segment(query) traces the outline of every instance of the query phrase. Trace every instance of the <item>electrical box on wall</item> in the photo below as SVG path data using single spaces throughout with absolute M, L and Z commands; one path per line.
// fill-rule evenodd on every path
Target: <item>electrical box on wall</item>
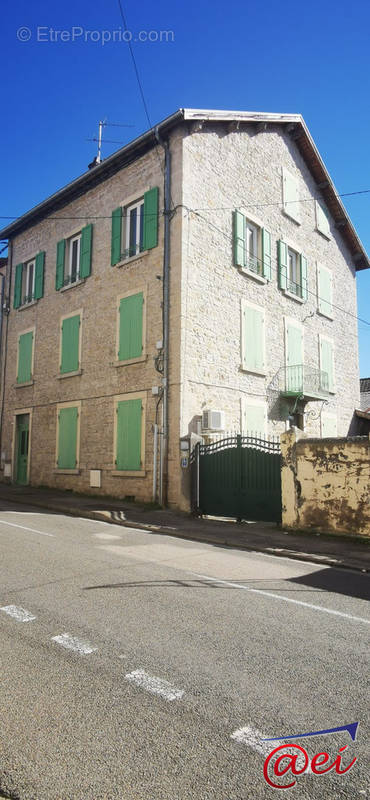
M 97 488 L 101 488 L 101 470 L 90 470 L 90 487 Z
M 208 409 L 203 411 L 202 420 L 202 430 L 213 431 L 222 431 L 225 429 L 224 412 L 218 410 Z

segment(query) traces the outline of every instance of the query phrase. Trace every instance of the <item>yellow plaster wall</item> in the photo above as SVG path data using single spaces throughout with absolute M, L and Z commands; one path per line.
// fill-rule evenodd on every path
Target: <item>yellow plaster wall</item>
M 282 470 L 282 523 L 284 527 L 295 529 L 308 529 L 366 535 L 370 536 L 370 438 L 363 437 L 354 439 L 307 439 L 298 429 L 293 429 L 281 436 L 283 465 Z

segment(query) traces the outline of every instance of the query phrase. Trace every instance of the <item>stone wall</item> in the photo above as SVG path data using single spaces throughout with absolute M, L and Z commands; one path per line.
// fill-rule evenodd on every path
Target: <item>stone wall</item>
M 299 430 L 293 429 L 281 436 L 282 458 L 282 523 L 285 528 L 296 530 L 312 530 L 324 532 L 335 532 L 366 535 L 370 536 L 370 437 L 327 439 L 309 439 Z

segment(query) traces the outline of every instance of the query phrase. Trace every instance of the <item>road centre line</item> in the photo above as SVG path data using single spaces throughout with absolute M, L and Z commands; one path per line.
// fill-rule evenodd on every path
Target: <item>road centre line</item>
M 41 535 L 54 538 L 55 536 L 54 534 L 50 534 L 50 533 L 40 531 L 36 529 L 32 529 L 26 526 L 21 525 L 2 520 L 0 518 L 0 525 L 3 525 L 2 524 L 26 530 L 32 533 Z
M 81 655 L 86 655 L 91 653 L 97 651 L 97 648 L 92 646 L 90 642 L 72 636 L 68 633 L 63 633 L 63 634 L 52 637 L 52 641 L 54 641 L 62 646 L 67 649 L 69 649 L 78 653 Z
M 268 742 L 260 741 L 266 738 L 264 734 L 250 726 L 246 726 L 235 731 L 231 734 L 230 738 L 241 744 L 246 745 L 265 758 L 271 753 L 274 747 L 278 746 L 278 741 L 272 745 Z M 297 756 L 297 766 L 299 767 L 303 766 L 303 757 L 301 753 Z M 293 752 L 293 747 L 290 751 L 288 743 L 284 752 L 287 756 L 291 752 Z M 311 768 L 309 767 L 305 770 L 305 774 L 311 774 Z
M 156 694 L 162 697 L 168 701 L 171 701 L 182 698 L 184 694 L 184 690 L 177 689 L 167 681 L 154 676 L 151 676 L 143 670 L 139 669 L 125 675 L 125 679 L 133 683 L 139 687 L 153 694 Z
M 370 624 L 370 620 L 352 615 L 332 609 L 330 609 L 294 599 L 263 590 L 249 587 L 242 584 L 227 581 L 195 573 L 190 573 L 202 579 L 227 586 L 233 588 L 238 588 L 253 593 L 305 607 L 309 609 L 326 613 L 354 621 Z
M 21 607 L 18 607 L 14 605 L 10 605 L 8 606 L 0 607 L 0 611 L 2 611 L 15 619 L 20 622 L 29 622 L 35 620 L 36 616 L 32 614 L 27 610 Z

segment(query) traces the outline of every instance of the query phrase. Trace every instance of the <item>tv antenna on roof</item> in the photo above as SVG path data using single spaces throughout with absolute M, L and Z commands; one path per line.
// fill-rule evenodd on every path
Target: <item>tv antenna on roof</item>
M 108 126 L 111 127 L 127 127 L 129 128 L 136 127 L 132 124 L 114 123 L 110 123 L 105 119 L 99 121 L 98 137 L 93 137 L 87 141 L 94 141 L 98 143 L 98 148 L 97 155 L 94 160 L 94 164 L 96 165 L 101 163 L 101 153 L 102 145 L 103 141 L 109 143 L 122 144 L 125 142 L 114 140 L 103 140 L 103 129 Z

